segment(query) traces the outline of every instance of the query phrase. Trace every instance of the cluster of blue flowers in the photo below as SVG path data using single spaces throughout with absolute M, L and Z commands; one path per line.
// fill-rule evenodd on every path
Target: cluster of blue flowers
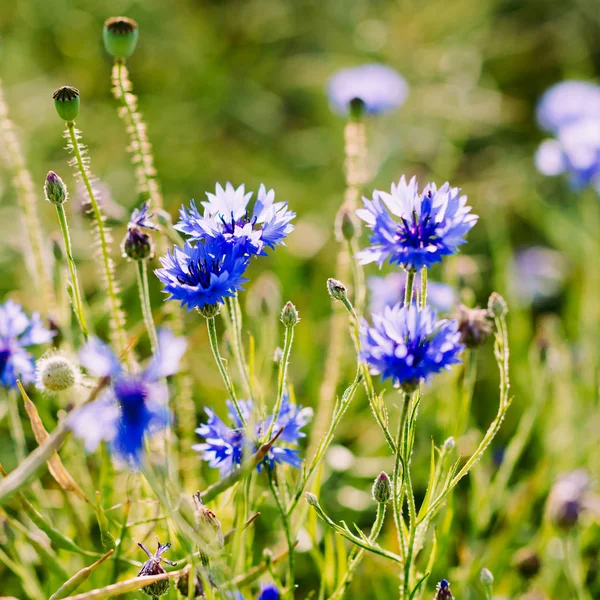
M 272 469 L 276 463 L 286 463 L 298 469 L 301 465 L 300 451 L 296 448 L 299 440 L 307 435 L 301 430 L 312 417 L 312 409 L 302 407 L 291 402 L 288 394 L 284 394 L 280 412 L 273 427 L 271 428 L 273 416 L 257 421 L 253 412 L 254 405 L 251 400 L 239 402 L 245 422 L 254 424 L 245 428 L 232 404 L 228 402 L 228 419 L 232 426 L 225 424 L 211 409 L 205 408 L 209 422 L 200 426 L 196 431 L 206 442 L 192 446 L 208 464 L 212 468 L 218 468 L 223 476 L 228 474 L 238 467 L 243 460 L 255 452 L 269 429 L 275 434 L 283 429 L 276 443 L 270 449 L 263 462 L 256 467 L 260 472 L 263 465 Z
M 244 185 L 235 188 L 228 182 L 224 188 L 217 183 L 215 194 L 207 193 L 208 201 L 202 203 L 204 210 L 202 216 L 193 200 L 189 209 L 182 207 L 176 228 L 189 237 L 183 248 L 176 247 L 160 260 L 163 268 L 155 271 L 170 299 L 178 301 L 190 310 L 225 302 L 225 298 L 234 296 L 245 281 L 244 274 L 252 257 L 266 254 L 266 249 L 285 243 L 284 239 L 294 228 L 291 222 L 295 216 L 286 202 L 275 202 L 275 193 L 261 185 L 252 212 L 248 206 L 253 193 L 246 193 Z
M 591 186 L 600 192 L 600 85 L 583 81 L 565 81 L 550 88 L 542 97 L 537 108 L 537 120 L 541 127 L 551 133 L 555 137 L 543 141 L 536 152 L 535 160 L 538 170 L 545 175 L 554 176 L 564 173 L 568 174 L 572 185 L 576 188 Z

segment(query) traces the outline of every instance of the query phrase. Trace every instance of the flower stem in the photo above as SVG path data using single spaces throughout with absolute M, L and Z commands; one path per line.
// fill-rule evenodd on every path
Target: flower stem
M 145 260 L 136 260 L 136 264 L 137 280 L 144 322 L 148 333 L 153 353 L 158 353 L 158 340 L 155 326 L 152 314 L 151 305 L 149 295 L 149 290 L 147 270 L 147 264 Z
M 423 267 L 421 271 L 421 300 L 420 305 L 421 309 L 425 308 L 427 301 L 427 293 L 428 275 L 428 271 L 427 267 Z
M 214 316 L 206 318 L 207 323 L 208 335 L 211 348 L 220 373 L 224 383 L 228 391 L 230 398 L 233 403 L 238 416 L 243 426 L 245 426 L 245 419 L 241 410 L 232 381 L 225 366 L 223 357 L 221 357 L 218 345 L 218 339 L 215 320 Z
M 402 412 L 399 422 L 395 445 L 396 448 L 393 475 L 393 498 L 392 502 L 394 518 L 397 531 L 398 542 L 401 549 L 402 556 L 406 557 L 406 542 L 404 534 L 404 519 L 402 514 L 404 482 L 407 467 L 404 454 L 402 441 L 404 436 L 404 432 L 410 410 L 409 403 L 409 397 L 406 393 L 403 399 Z
M 8 391 L 8 401 L 11 424 L 11 432 L 15 446 L 17 464 L 20 464 L 24 459 L 27 453 L 26 441 L 23 426 L 19 412 L 17 396 L 15 388 Z
M 87 340 L 88 336 L 88 332 L 84 308 L 76 266 L 72 252 L 72 248 L 67 219 L 63 204 L 56 205 L 56 209 L 63 237 L 67 259 L 67 262 L 71 278 L 71 285 L 73 296 L 73 309 L 77 318 L 85 339 Z
M 411 269 L 411 270 L 407 271 L 407 277 L 405 291 L 404 305 L 408 307 L 411 305 L 412 301 L 414 285 L 415 275 L 415 271 Z
M 247 391 L 251 398 L 255 399 L 251 377 L 247 363 L 242 338 L 242 313 L 237 294 L 234 297 L 229 299 L 227 304 L 231 317 L 231 327 L 233 331 L 234 350 L 235 352 L 239 370 L 242 376 Z

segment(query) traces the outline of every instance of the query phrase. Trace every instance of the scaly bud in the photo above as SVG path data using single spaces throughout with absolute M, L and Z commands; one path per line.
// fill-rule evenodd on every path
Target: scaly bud
M 286 328 L 292 328 L 298 323 L 299 319 L 298 312 L 296 308 L 293 303 L 288 301 L 283 308 L 280 317 L 282 322 Z
M 508 307 L 505 300 L 501 295 L 494 291 L 490 296 L 488 302 L 488 310 L 492 316 L 499 318 L 506 315 L 508 311 Z
M 477 308 L 469 308 L 463 304 L 459 304 L 455 318 L 458 324 L 458 330 L 461 336 L 460 341 L 468 347 L 473 348 L 477 347 L 483 344 L 492 331 L 492 323 L 489 310 Z
M 41 357 L 36 363 L 36 385 L 38 389 L 45 392 L 54 393 L 63 391 L 72 387 L 78 383 L 80 379 L 80 374 L 79 370 L 70 360 L 60 353 L 50 353 Z
M 330 277 L 327 281 L 327 286 L 328 292 L 331 298 L 335 300 L 342 300 L 346 298 L 347 290 L 345 285 L 341 282 Z
M 77 88 L 69 86 L 64 86 L 59 88 L 53 93 L 53 97 L 57 113 L 64 121 L 71 122 L 75 120 L 79 114 L 80 102 L 79 91 Z
M 51 203 L 57 205 L 62 205 L 67 201 L 68 195 L 66 186 L 60 177 L 52 171 L 49 171 L 44 185 L 44 193 L 47 200 Z
M 129 57 L 134 51 L 138 42 L 139 31 L 137 22 L 130 18 L 129 17 L 111 17 L 104 22 L 103 37 L 104 45 L 107 52 L 116 59 L 123 59 Z
M 128 231 L 124 238 L 121 246 L 122 248 L 123 256 L 135 261 L 145 260 L 152 258 L 154 251 L 153 245 L 150 236 L 137 227 L 131 227 Z
M 359 227 L 352 211 L 347 205 L 342 205 L 336 216 L 335 223 L 335 236 L 338 241 L 344 241 L 342 240 L 350 241 L 356 237 Z
M 372 488 L 372 496 L 375 502 L 382 504 L 389 502 L 392 496 L 392 491 L 390 479 L 386 472 L 382 471 L 377 478 L 376 478 Z
M 176 585 L 177 589 L 183 598 L 188 598 L 189 590 L 189 573 L 185 572 L 178 580 Z M 199 575 L 196 575 L 195 587 L 194 594 L 193 598 L 205 598 L 203 582 Z
M 306 492 L 305 496 L 307 501 L 309 505 L 313 506 L 317 506 L 318 505 L 318 501 L 316 495 L 310 492 Z

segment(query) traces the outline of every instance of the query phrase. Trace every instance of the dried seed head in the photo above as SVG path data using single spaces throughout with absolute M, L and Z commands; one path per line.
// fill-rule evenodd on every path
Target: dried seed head
M 117 59 L 123 59 L 129 57 L 134 51 L 138 42 L 139 31 L 137 22 L 127 17 L 120 16 L 108 18 L 105 22 L 103 32 L 103 39 L 106 51 L 112 56 Z
M 62 86 L 53 92 L 53 97 L 57 113 L 64 121 L 71 122 L 75 120 L 79 114 L 80 100 L 79 90 L 77 88 L 69 86 Z
M 44 193 L 47 200 L 51 203 L 57 205 L 62 205 L 67 201 L 68 195 L 66 186 L 60 177 L 52 171 L 49 171 L 44 185 Z
M 455 317 L 458 323 L 458 330 L 461 335 L 460 341 L 468 347 L 473 348 L 480 346 L 484 343 L 492 331 L 492 323 L 489 311 L 478 308 L 469 308 L 461 303 L 457 308 L 457 312 Z
M 372 497 L 377 503 L 384 504 L 390 501 L 392 494 L 392 490 L 390 478 L 386 473 L 382 471 L 377 478 L 376 478 L 372 488 Z
M 80 372 L 75 364 L 62 354 L 58 353 L 49 353 L 39 359 L 36 363 L 36 385 L 39 390 L 50 393 L 60 392 L 69 389 L 78 383 L 80 379 Z
M 281 317 L 282 322 L 286 328 L 293 328 L 297 324 L 300 319 L 296 308 L 292 302 L 288 301 L 285 305 L 282 310 Z

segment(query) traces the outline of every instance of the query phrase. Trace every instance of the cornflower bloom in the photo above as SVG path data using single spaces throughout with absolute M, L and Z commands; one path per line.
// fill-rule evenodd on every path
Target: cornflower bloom
M 101 441 L 109 442 L 115 454 L 133 468 L 140 467 L 145 437 L 154 433 L 165 427 L 169 420 L 167 384 L 162 380 L 179 371 L 179 362 L 188 344 L 184 338 L 175 337 L 170 330 L 163 329 L 158 332 L 158 351 L 143 371 L 135 374 L 127 372 L 111 349 L 96 338 L 90 340 L 80 351 L 80 362 L 92 376 L 110 378 L 110 386 L 101 393 L 97 400 L 72 413 L 69 424 L 75 435 L 83 440 L 87 452 L 94 452 Z
M 276 585 L 272 583 L 262 584 L 260 592 L 258 596 L 257 595 L 257 600 L 279 600 L 281 596 L 279 590 Z
M 122 244 L 123 253 L 127 257 L 133 260 L 143 260 L 152 257 L 153 253 L 152 240 L 146 231 L 157 231 L 158 227 L 151 221 L 152 215 L 149 211 L 149 202 L 145 202 L 141 207 L 133 210 L 128 226 L 128 230 Z

